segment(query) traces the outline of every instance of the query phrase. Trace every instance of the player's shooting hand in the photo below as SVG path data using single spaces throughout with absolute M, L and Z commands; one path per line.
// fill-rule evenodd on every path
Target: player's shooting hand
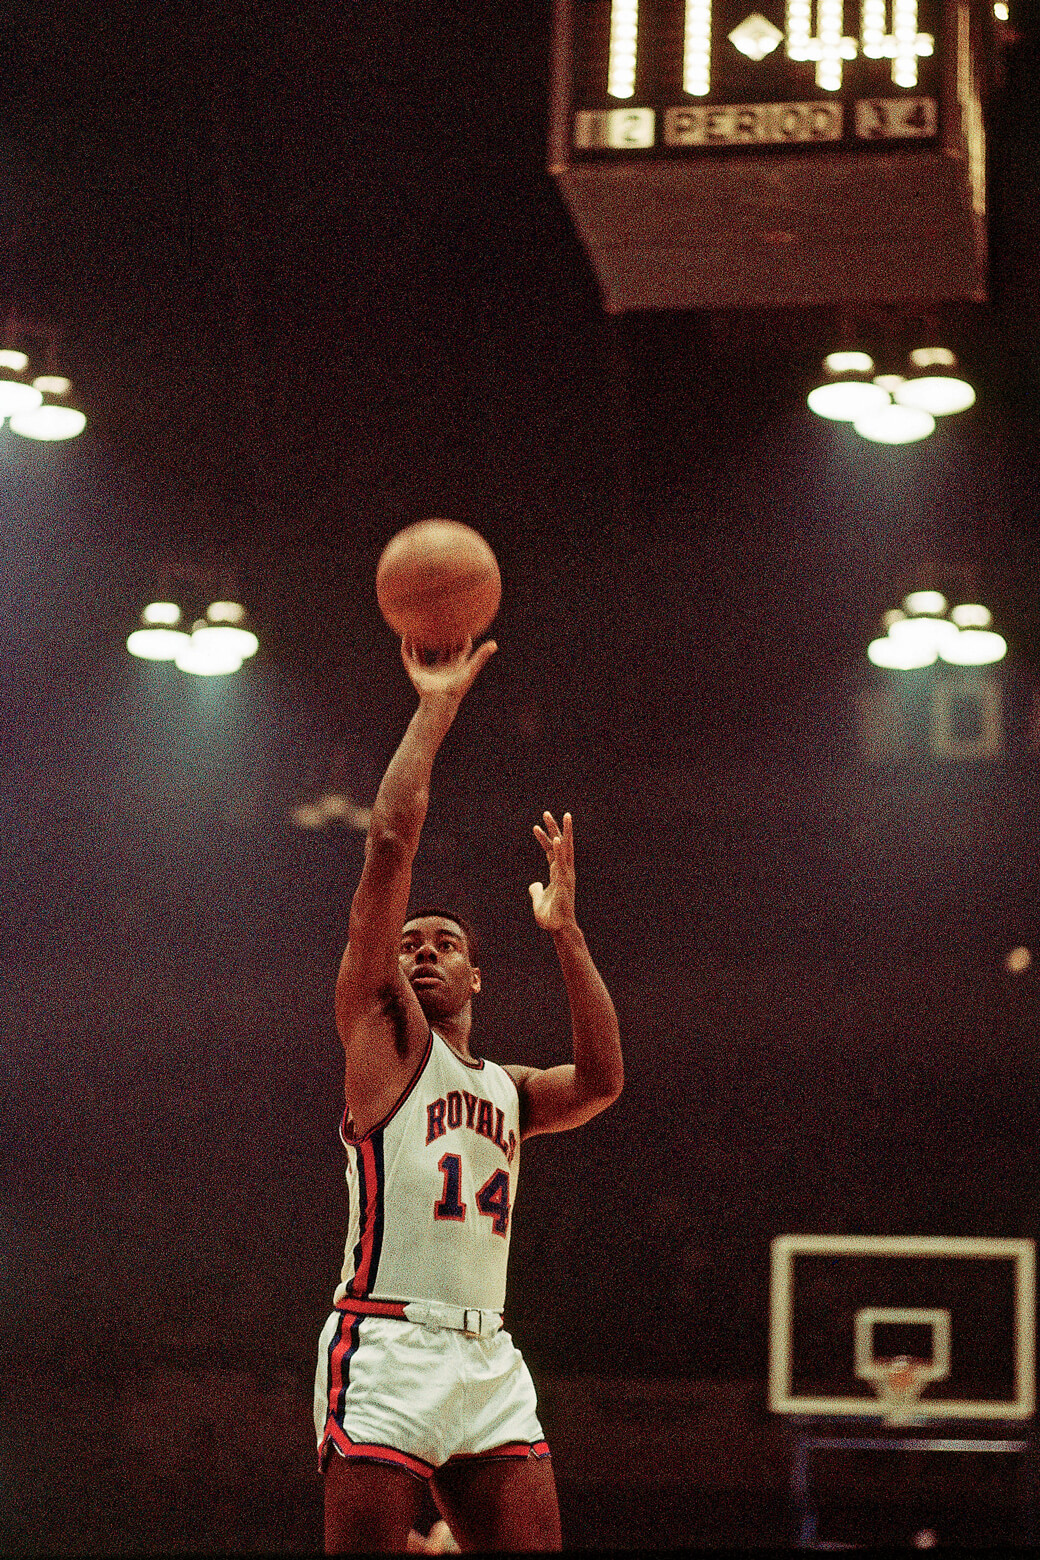
M 547 886 L 539 882 L 533 883 L 528 887 L 537 924 L 545 930 L 554 931 L 575 923 L 575 877 L 573 827 L 571 813 L 564 813 L 562 831 L 550 812 L 544 812 L 543 817 L 545 827 L 533 826 L 534 835 L 544 850 L 549 864 L 549 881 Z
M 406 672 L 420 696 L 442 694 L 458 703 L 466 694 L 480 672 L 497 649 L 497 644 L 489 639 L 474 649 L 471 637 L 462 646 L 436 652 L 433 659 L 426 659 L 431 654 L 409 639 L 402 639 L 401 653 Z

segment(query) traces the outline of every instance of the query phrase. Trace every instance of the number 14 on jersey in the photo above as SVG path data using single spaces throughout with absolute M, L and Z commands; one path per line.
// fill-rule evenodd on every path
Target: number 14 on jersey
M 493 1232 L 504 1237 L 508 1233 L 510 1210 L 510 1185 L 508 1172 L 500 1168 L 495 1170 L 474 1196 L 478 1213 L 491 1219 Z M 461 1157 L 454 1153 L 444 1153 L 437 1165 L 444 1178 L 443 1195 L 434 1206 L 434 1218 L 440 1220 L 464 1221 L 467 1215 L 467 1206 L 461 1199 Z

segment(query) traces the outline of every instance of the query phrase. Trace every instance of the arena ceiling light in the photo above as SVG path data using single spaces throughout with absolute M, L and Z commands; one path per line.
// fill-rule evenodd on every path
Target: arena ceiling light
M 182 616 L 180 607 L 171 602 L 160 601 L 147 604 L 140 615 L 140 626 L 129 634 L 125 645 L 131 654 L 138 658 L 153 661 L 173 661 L 178 652 L 188 643 L 190 636 L 178 627 Z
M 942 592 L 929 590 L 912 592 L 905 598 L 900 609 L 892 609 L 882 618 L 887 634 L 870 642 L 866 654 L 871 663 L 885 669 L 910 670 L 934 665 L 938 660 L 956 666 L 980 666 L 994 663 L 1004 658 L 1008 648 L 1003 636 L 991 630 L 992 614 L 982 603 L 966 602 L 950 607 Z
M 904 599 L 903 608 L 899 613 L 899 617 L 926 615 L 937 617 L 945 613 L 948 608 L 948 601 L 944 594 L 938 590 L 926 589 L 909 593 Z
M 207 607 L 205 624 L 196 627 L 195 636 L 205 636 L 205 642 L 214 646 L 224 646 L 230 652 L 238 655 L 240 662 L 255 655 L 259 647 L 258 637 L 249 626 L 246 610 L 240 603 L 233 601 L 214 601 Z
M 313 801 L 304 801 L 291 810 L 290 817 L 295 826 L 306 831 L 318 831 L 330 824 L 337 824 L 364 833 L 368 828 L 371 818 L 371 807 L 358 804 L 348 792 L 338 789 L 325 791 Z
M 1007 652 L 1007 643 L 999 633 L 979 628 L 969 627 L 959 631 L 955 639 L 946 645 L 941 652 L 943 659 L 951 664 L 969 666 L 992 664 L 1004 658 Z
M 892 402 L 888 392 L 871 382 L 874 360 L 865 352 L 857 350 L 842 350 L 829 353 L 823 361 L 824 379 L 807 395 L 807 404 L 815 414 L 828 420 L 854 422 L 858 418 L 880 410 Z
M 22 378 L 28 366 L 28 357 L 24 352 L 4 348 L 0 353 L 0 422 L 12 415 L 39 407 L 43 400 L 42 390 L 29 384 Z
M 49 371 L 37 375 L 30 381 L 28 377 L 30 369 L 28 353 L 11 346 L 0 349 L 0 423 L 6 420 L 12 431 L 22 437 L 43 442 L 60 442 L 78 436 L 86 426 L 86 415 L 66 403 L 73 386 L 66 376 Z M 29 334 L 36 334 L 38 327 L 24 327 Z
M 971 603 L 955 605 L 950 611 L 950 618 L 961 628 L 989 629 L 992 623 L 992 615 L 988 608 L 981 604 Z
M 889 635 L 871 641 L 867 648 L 867 657 L 874 665 L 893 670 L 909 670 L 922 668 L 934 664 L 937 659 L 937 650 L 933 644 L 898 640 Z
M 900 644 L 911 644 L 926 647 L 932 652 L 932 659 L 944 653 L 944 647 L 961 634 L 956 624 L 943 617 L 921 616 L 917 617 L 906 617 L 892 624 L 888 631 L 888 638 Z
M 830 420 L 850 422 L 856 433 L 867 441 L 892 445 L 919 442 L 934 433 L 937 419 L 966 410 L 976 401 L 975 391 L 959 371 L 955 354 L 944 346 L 913 348 L 904 365 L 906 372 L 877 372 L 874 357 L 862 348 L 846 348 L 829 353 L 823 360 L 823 378 L 807 395 L 807 404 L 815 414 Z
M 43 442 L 61 442 L 78 436 L 86 428 L 86 417 L 82 412 L 71 407 L 50 403 L 43 403 L 12 415 L 9 420 L 9 425 L 13 431 L 23 437 Z
M 183 615 L 179 604 L 164 600 L 150 603 L 142 610 L 139 626 L 127 638 L 126 647 L 132 655 L 145 660 L 171 662 L 179 671 L 202 677 L 229 675 L 239 670 L 245 660 L 255 655 L 259 647 L 258 636 L 248 627 L 246 609 L 237 602 L 225 600 L 211 603 L 204 618 L 195 621 L 190 632 L 180 627 Z
M 917 407 L 900 404 L 892 400 L 889 392 L 885 391 L 885 404 L 858 417 L 853 423 L 854 431 L 867 441 L 892 445 L 901 445 L 920 441 L 930 436 L 935 430 L 935 419 L 929 412 Z
M 968 409 L 975 403 L 976 393 L 970 383 L 959 374 L 956 355 L 945 347 L 915 348 L 909 355 L 909 374 L 893 392 L 895 401 L 900 405 L 920 409 L 934 416 L 952 415 Z
M 174 664 L 180 670 L 193 675 L 207 677 L 232 674 L 241 669 L 242 657 L 233 646 L 212 637 L 206 630 L 211 627 L 203 619 L 195 623 L 189 641 L 178 650 L 174 658 Z

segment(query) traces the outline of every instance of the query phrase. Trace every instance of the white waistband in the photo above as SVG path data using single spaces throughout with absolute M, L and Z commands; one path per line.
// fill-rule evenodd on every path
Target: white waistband
M 435 1329 L 444 1328 L 458 1331 L 470 1336 L 490 1336 L 502 1328 L 502 1314 L 496 1311 L 466 1308 L 430 1301 L 412 1301 L 405 1304 L 404 1315 L 409 1321 Z

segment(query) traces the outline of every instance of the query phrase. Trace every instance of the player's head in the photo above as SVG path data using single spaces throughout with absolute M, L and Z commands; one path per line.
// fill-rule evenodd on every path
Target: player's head
M 406 919 L 402 932 L 399 958 L 402 968 L 427 1015 L 445 1017 L 459 1012 L 481 988 L 481 978 L 477 960 L 476 936 L 468 922 L 454 912 L 438 907 L 423 907 Z

